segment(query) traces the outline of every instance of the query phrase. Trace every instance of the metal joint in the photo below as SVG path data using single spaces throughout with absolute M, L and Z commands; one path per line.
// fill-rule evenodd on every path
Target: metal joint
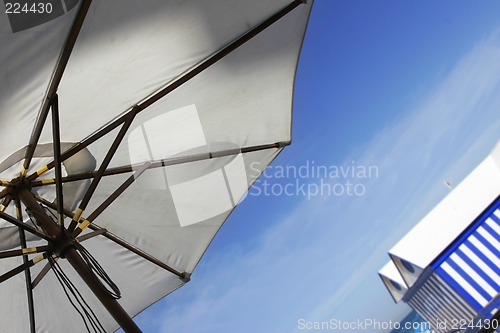
M 179 277 L 180 280 L 186 283 L 190 281 L 190 279 L 191 273 L 185 272 L 183 272 Z

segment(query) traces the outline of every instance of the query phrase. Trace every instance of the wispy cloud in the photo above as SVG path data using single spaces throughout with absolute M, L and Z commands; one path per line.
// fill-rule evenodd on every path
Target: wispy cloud
M 470 53 L 466 55 L 438 85 L 432 89 L 430 94 L 401 121 L 383 130 L 366 148 L 364 154 L 350 158 L 379 166 L 382 176 L 374 182 L 369 190 L 371 194 L 376 194 L 376 198 L 367 197 L 364 202 L 350 201 L 347 208 L 341 214 L 353 221 L 352 216 L 359 216 L 359 212 L 369 213 L 362 217 L 364 221 L 352 226 L 364 236 L 372 235 L 372 239 L 364 243 L 361 249 L 363 261 L 358 270 L 352 271 L 350 277 L 334 295 L 325 298 L 325 302 L 317 306 L 315 313 L 332 314 L 336 306 L 345 306 L 345 296 L 359 287 L 365 274 L 374 274 L 374 263 L 378 262 L 382 251 L 385 255 L 391 244 L 403 234 L 447 194 L 447 189 L 442 185 L 442 181 L 449 178 L 461 179 L 488 154 L 494 143 L 500 139 L 500 118 L 498 114 L 500 103 L 500 30 L 497 30 L 487 39 L 478 44 Z M 373 247 L 376 242 L 381 246 Z
M 387 250 L 448 192 L 441 181 L 462 179 L 485 156 L 499 138 L 500 128 L 500 30 L 475 46 L 436 86 L 430 87 L 427 97 L 407 110 L 402 110 L 403 119 L 384 128 L 365 148 L 362 154 L 345 157 L 346 164 L 353 160 L 377 166 L 380 171 L 379 178 L 368 180 L 366 196 L 360 197 L 323 197 L 312 200 L 302 200 L 293 210 L 281 209 L 284 218 L 264 234 L 252 251 L 232 251 L 205 259 L 198 269 L 211 274 L 202 274 L 179 293 L 172 295 L 162 308 L 157 309 L 158 318 L 162 318 L 160 332 L 270 332 L 274 333 L 295 331 L 298 319 L 319 320 L 360 318 L 377 315 L 381 320 L 391 318 L 386 309 L 396 309 L 375 273 L 387 259 Z M 368 305 L 359 304 L 361 295 L 369 301 Z

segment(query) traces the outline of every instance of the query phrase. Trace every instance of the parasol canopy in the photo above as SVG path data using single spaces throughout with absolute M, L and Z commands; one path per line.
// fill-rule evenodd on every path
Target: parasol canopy
M 256 179 L 291 140 L 291 115 L 295 69 L 313 1 L 272 0 L 244 1 L 211 0 L 159 1 L 123 0 L 89 1 L 64 0 L 42 3 L 20 2 L 20 8 L 4 0 L 6 10 L 0 13 L 0 110 L 3 124 L 0 134 L 0 292 L 0 332 L 111 332 L 121 327 L 128 332 L 141 331 L 130 318 L 190 280 L 191 274 L 216 233 Z

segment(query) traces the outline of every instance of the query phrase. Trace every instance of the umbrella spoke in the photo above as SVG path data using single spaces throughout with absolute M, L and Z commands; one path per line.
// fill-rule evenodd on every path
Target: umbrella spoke
M 89 217 L 79 224 L 78 228 L 74 230 L 73 235 L 75 237 L 77 236 L 91 223 L 107 208 L 136 180 L 145 170 L 149 167 L 150 163 L 144 163 L 143 166 L 132 175 L 107 198 Z
M 169 266 L 157 258 L 145 252 L 112 233 L 107 231 L 102 235 L 119 245 L 148 261 L 170 272 L 178 277 L 185 282 L 189 282 L 190 274 L 186 272 L 180 272 Z M 102 230 L 102 228 L 94 224 L 90 224 L 88 228 L 95 230 Z
M 1 192 L 0 190 L 0 199 L 4 198 L 9 192 L 9 189 L 8 188 L 4 188 Z
M 61 178 L 61 183 L 66 183 L 78 181 L 82 180 L 91 179 L 95 177 L 98 171 L 90 171 L 92 172 L 80 173 L 71 175 Z M 125 173 L 131 172 L 135 170 L 135 166 L 131 165 L 126 165 L 128 166 L 116 167 L 107 169 L 103 174 L 103 176 L 115 175 Z M 32 182 L 32 186 L 35 187 L 54 185 L 57 181 L 54 179 L 42 179 L 44 180 L 36 181 Z
M 105 229 L 98 229 L 94 231 L 83 235 L 75 239 L 80 243 L 87 240 L 103 234 L 107 232 L 107 230 Z
M 0 283 L 1 283 L 13 277 L 40 262 L 48 257 L 48 253 L 46 252 L 20 265 L 6 273 L 0 276 Z
M 32 282 L 31 284 L 32 288 L 33 289 L 37 286 L 50 270 L 51 268 L 51 264 L 49 263 L 47 263 L 41 270 Z M 59 258 L 54 258 L 54 260 L 57 260 Z
M 61 233 L 65 232 L 64 231 L 64 217 L 62 212 L 63 202 L 63 195 L 61 179 L 62 177 L 61 162 L 61 149 L 59 121 L 59 109 L 58 96 L 56 93 L 52 101 L 52 108 L 51 106 L 52 114 L 53 143 L 54 159 L 55 165 L 56 195 L 57 213 L 58 223 L 61 228 Z
M 25 157 L 23 164 L 21 168 L 21 175 L 24 176 L 26 175 L 28 170 L 35 151 L 35 149 L 42 131 L 49 111 L 48 103 L 44 103 L 42 110 L 37 119 L 37 121 L 29 142 L 26 152 Z M 47 104 L 47 106 L 44 105 Z
M 64 47 L 60 55 L 50 83 L 38 117 L 27 148 L 21 172 L 23 176 L 26 174 L 31 162 L 48 114 L 52 99 L 56 93 L 66 67 L 82 26 L 92 0 L 83 0 L 64 45 Z
M 48 241 L 52 241 L 53 239 L 49 236 L 39 231 L 33 227 L 23 222 L 21 222 L 12 216 L 3 212 L 0 211 L 0 218 L 5 220 L 10 223 L 16 226 L 39 237 Z
M 48 246 L 44 246 L 28 248 L 27 248 L 25 244 L 21 249 L 16 250 L 12 250 L 0 252 L 0 259 L 18 256 L 24 256 L 30 254 L 39 253 L 47 251 L 50 249 Z
M 290 142 L 279 142 L 271 144 L 244 147 L 240 149 L 231 149 L 206 153 L 180 157 L 174 157 L 150 162 L 148 169 L 158 168 L 163 167 L 198 161 L 227 156 L 259 151 L 269 149 L 275 149 L 282 148 L 290 144 Z M 103 176 L 117 175 L 134 171 L 141 168 L 141 164 L 135 164 L 133 165 L 128 165 L 110 168 L 103 172 Z M 72 175 L 61 178 L 61 182 L 64 183 L 77 181 L 94 178 L 96 175 L 97 171 L 91 171 L 93 172 L 81 173 Z M 55 184 L 55 179 L 43 179 L 45 180 L 35 181 L 32 184 L 33 187 L 46 186 Z
M 129 114 L 126 121 L 121 128 L 105 157 L 103 161 L 85 194 L 68 228 L 69 233 L 73 232 L 89 202 L 105 172 L 115 153 L 126 134 L 128 130 L 136 116 L 137 112 L 132 112 L 134 113 Z
M 30 332 L 35 333 L 36 329 L 35 328 L 35 314 L 34 310 L 33 289 L 31 278 L 31 273 L 28 267 L 25 271 L 25 280 L 27 296 L 30 325 Z M 25 234 L 23 229 L 19 228 L 19 232 L 20 244 L 23 249 L 27 248 L 27 244 Z M 20 202 L 18 198 L 15 202 L 17 217 L 21 223 L 23 219 Z M 29 260 L 27 255 L 23 255 L 23 263 L 26 264 Z
M 61 155 L 61 161 L 64 161 L 87 147 L 94 142 L 98 140 L 125 122 L 126 117 L 127 119 L 128 112 L 108 125 L 101 129 L 96 132 L 87 138 L 65 151 Z M 38 177 L 41 173 L 41 171 L 45 172 L 53 168 L 56 162 L 52 161 L 37 171 L 28 176 L 28 180 L 32 181 Z
M 189 281 L 189 273 L 185 272 L 180 272 L 169 266 L 157 258 L 145 252 L 114 234 L 99 226 L 94 224 L 89 224 L 88 227 L 95 231 L 104 230 L 102 235 L 115 243 L 119 245 L 152 263 L 176 275 L 184 281 L 186 282 Z M 50 208 L 55 209 L 55 205 L 41 197 L 35 197 L 39 202 L 45 205 Z M 65 209 L 64 214 L 69 217 L 74 216 L 74 213 L 70 211 Z
M 0 212 L 4 212 L 6 208 L 7 208 L 11 201 L 11 197 L 9 196 L 7 197 L 5 197 L 3 201 L 0 205 Z

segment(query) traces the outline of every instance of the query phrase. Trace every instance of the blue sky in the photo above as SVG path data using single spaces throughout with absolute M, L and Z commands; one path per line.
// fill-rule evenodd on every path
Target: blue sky
M 236 209 L 215 239 L 192 276 L 192 281 L 138 316 L 136 320 L 145 332 L 237 332 L 282 333 L 301 332 L 297 326 L 298 320 L 317 321 L 339 320 L 344 321 L 371 318 L 381 321 L 402 319 L 410 310 L 403 304 L 395 305 L 376 274 L 388 259 L 387 251 L 450 191 L 442 184 L 445 180 L 456 184 L 486 156 L 500 138 L 500 1 L 406 1 L 316 0 L 298 68 L 294 105 L 293 142 L 274 162 L 274 166 L 300 166 L 310 164 L 329 167 L 374 166 L 379 171 L 375 177 L 307 177 L 300 179 L 301 184 L 344 183 L 348 180 L 363 186 L 364 195 L 277 195 L 249 195 Z M 296 184 L 292 177 L 279 178 L 271 172 L 267 181 L 273 184 Z

